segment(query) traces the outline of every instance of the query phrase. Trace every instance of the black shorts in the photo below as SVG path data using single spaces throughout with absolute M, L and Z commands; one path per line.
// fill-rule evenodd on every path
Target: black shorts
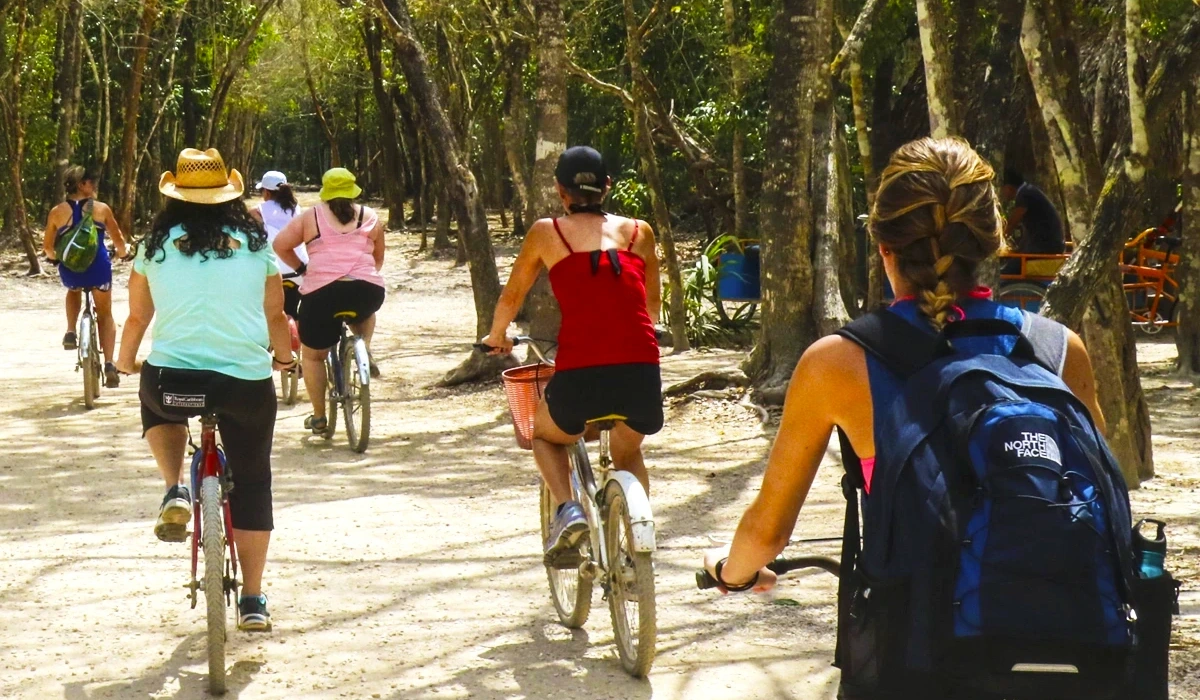
M 343 319 L 335 315 L 350 311 L 355 315 L 346 321 L 361 322 L 373 315 L 382 306 L 385 296 L 384 287 L 360 280 L 339 280 L 308 294 L 302 295 L 297 318 L 301 343 L 307 347 L 320 350 L 328 349 L 336 345 L 340 336 Z
M 233 527 L 244 530 L 269 531 L 273 529 L 271 482 L 271 454 L 277 406 L 273 379 L 243 380 L 216 373 L 186 370 L 190 376 L 208 380 L 205 392 L 219 417 L 218 432 L 226 454 L 227 466 L 235 487 L 229 494 Z M 147 363 L 142 366 L 139 393 L 143 432 L 163 424 L 186 425 L 188 421 L 187 413 L 176 413 L 179 409 L 163 407 L 160 379 L 165 369 L 169 382 L 170 369 L 156 367 Z
M 550 414 L 554 422 L 563 432 L 573 435 L 584 433 L 587 421 L 611 414 L 627 416 L 623 423 L 642 435 L 651 435 L 660 431 L 664 422 L 662 401 L 660 368 L 658 364 L 637 363 L 580 368 L 556 372 L 547 386 L 545 396 Z
M 285 279 L 283 282 L 283 288 L 285 305 L 284 310 L 286 315 L 292 318 L 296 317 L 298 312 L 298 308 L 301 298 L 298 286 L 294 281 Z

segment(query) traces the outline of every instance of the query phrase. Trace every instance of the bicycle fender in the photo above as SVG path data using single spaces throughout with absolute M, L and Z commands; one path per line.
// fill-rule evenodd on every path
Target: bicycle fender
M 365 342 L 360 338 L 356 338 L 354 345 L 354 351 L 356 358 L 359 373 L 360 385 L 365 386 L 369 385 L 370 376 L 369 363 L 369 356 Z
M 610 479 L 619 483 L 625 496 L 632 526 L 633 552 L 652 552 L 656 550 L 655 526 L 651 507 L 646 493 L 641 484 L 633 474 L 625 471 L 615 470 L 610 474 Z

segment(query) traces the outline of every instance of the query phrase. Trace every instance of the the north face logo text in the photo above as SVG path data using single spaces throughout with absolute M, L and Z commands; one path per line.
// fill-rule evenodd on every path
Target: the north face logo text
M 1004 443 L 1004 450 L 1008 453 L 1015 453 L 1017 458 L 1038 458 L 1050 461 L 1062 466 L 1060 448 L 1052 437 L 1043 433 L 1027 432 L 1021 432 L 1022 439 Z

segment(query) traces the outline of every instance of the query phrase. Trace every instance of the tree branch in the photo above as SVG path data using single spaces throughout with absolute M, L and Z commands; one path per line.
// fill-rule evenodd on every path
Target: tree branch
M 663 17 L 663 11 L 665 7 L 665 0 L 657 0 L 638 30 L 638 34 L 641 40 L 644 40 L 656 27 Z
M 572 59 L 568 57 L 567 62 L 568 72 L 580 78 L 590 86 L 602 92 L 618 97 L 625 107 L 632 110 L 634 106 L 632 95 L 622 87 L 603 81 L 588 70 L 579 65 Z
M 886 4 L 878 0 L 868 0 L 863 8 L 844 43 L 830 66 L 830 70 L 833 75 L 838 75 L 844 62 L 852 60 L 859 54 L 863 46 L 866 36 L 869 32 L 878 8 Z

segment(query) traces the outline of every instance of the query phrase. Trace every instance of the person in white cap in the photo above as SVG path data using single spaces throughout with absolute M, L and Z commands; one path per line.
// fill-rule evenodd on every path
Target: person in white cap
M 284 173 L 277 171 L 267 171 L 255 187 L 261 191 L 263 202 L 250 210 L 251 216 L 263 224 L 268 236 L 268 241 L 272 244 L 278 232 L 300 213 L 299 205 Z M 303 272 L 292 268 L 279 259 L 278 263 L 283 279 L 285 298 L 285 313 L 289 316 L 295 318 L 300 300 L 299 288 L 303 281 Z M 309 259 L 303 243 L 295 250 L 302 263 L 306 264 Z

